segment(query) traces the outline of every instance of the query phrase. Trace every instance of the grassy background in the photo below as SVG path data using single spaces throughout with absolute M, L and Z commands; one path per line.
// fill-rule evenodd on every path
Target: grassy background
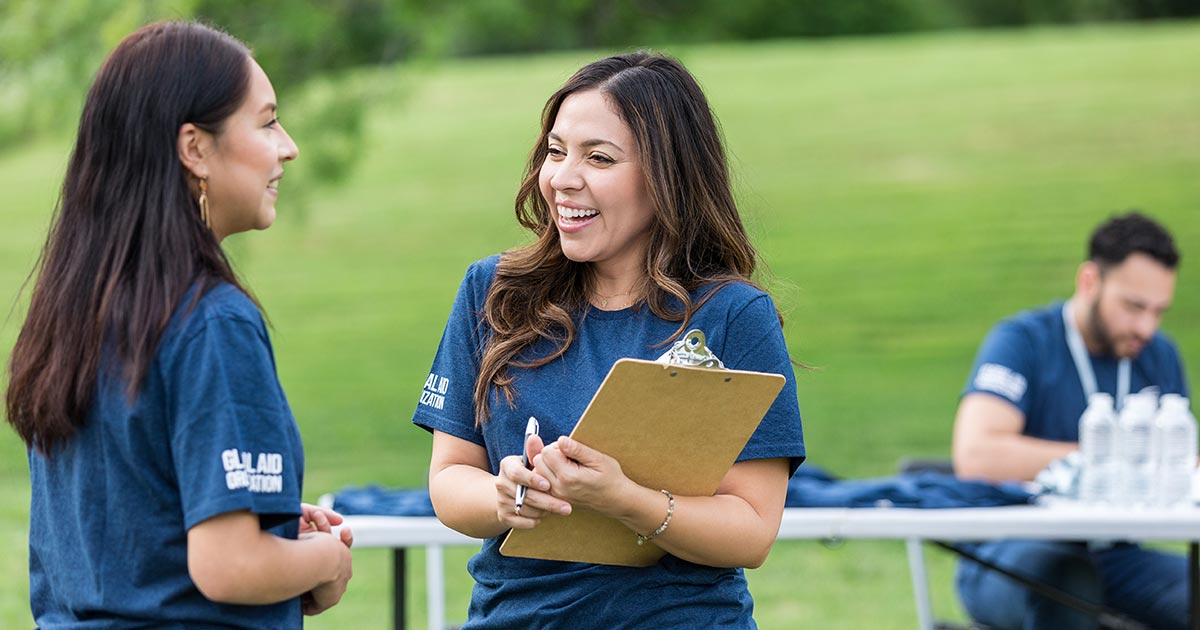
M 1200 250 L 1200 23 L 667 48 L 697 74 L 723 123 L 745 218 L 767 264 L 766 280 L 786 314 L 785 333 L 794 358 L 818 368 L 799 374 L 799 394 L 811 461 L 850 476 L 889 475 L 902 455 L 946 456 L 956 399 L 980 339 L 997 318 L 1067 295 L 1090 228 L 1114 211 L 1141 206 L 1171 227 L 1185 255 L 1174 306 L 1165 324 L 1194 370 L 1200 363 L 1200 298 L 1192 259 Z M 510 205 L 545 99 L 571 72 L 600 53 L 572 53 L 546 56 L 491 58 L 365 72 L 341 78 L 385 87 L 369 105 L 369 140 L 360 166 L 343 186 L 313 194 L 304 213 L 290 212 L 286 180 L 274 229 L 228 240 L 240 268 L 271 316 L 280 373 L 304 435 L 308 457 L 306 499 L 352 483 L 423 484 L 431 439 L 408 424 L 460 278 L 468 263 L 522 241 Z M 835 549 L 801 541 L 778 544 L 764 569 L 748 572 L 762 628 L 905 628 L 915 623 L 903 546 L 898 542 L 854 542 Z M 1 359 L 12 346 L 25 306 L 17 291 L 36 257 L 65 165 L 69 137 L 0 156 L 3 226 L 0 230 L 0 297 L 14 306 L 0 330 Z M 23 446 L 9 431 L 0 443 L 0 627 L 29 627 L 25 548 L 29 488 Z M 387 551 L 356 552 L 356 576 L 341 606 L 309 623 L 311 628 L 385 628 L 390 621 Z M 449 619 L 464 619 L 470 583 L 464 567 L 469 549 L 450 549 L 447 558 Z M 944 554 L 928 553 L 938 616 L 962 617 L 951 590 L 952 563 Z M 413 553 L 410 624 L 424 625 L 422 554 Z

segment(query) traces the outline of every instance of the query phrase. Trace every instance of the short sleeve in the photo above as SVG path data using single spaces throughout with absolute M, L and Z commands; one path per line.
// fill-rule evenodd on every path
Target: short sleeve
M 430 371 L 423 384 L 412 422 L 431 432 L 435 430 L 484 446 L 484 436 L 475 424 L 474 390 L 479 371 L 485 335 L 480 319 L 488 287 L 494 275 L 496 257 L 472 264 L 468 270 L 459 288 Z
M 235 315 L 206 316 L 200 328 L 181 340 L 177 353 L 165 372 L 171 417 L 171 445 L 174 467 L 180 489 L 185 525 L 188 529 L 209 518 L 230 511 L 246 510 L 259 515 L 264 530 L 299 515 L 303 462 L 297 429 L 276 374 L 273 357 L 262 320 L 251 321 Z
M 1037 356 L 1035 346 L 1028 332 L 1018 322 L 1004 321 L 993 328 L 986 337 L 977 354 L 972 370 L 962 395 L 979 392 L 993 395 L 1003 399 L 1017 407 L 1028 418 L 1033 404 L 1029 383 L 1036 382 Z
M 775 306 L 769 295 L 761 294 L 754 298 L 732 317 L 727 328 L 721 359 L 727 368 L 741 370 L 780 374 L 785 377 L 786 383 L 736 461 L 784 457 L 790 459 L 790 471 L 794 472 L 806 457 L 794 370 L 786 345 Z

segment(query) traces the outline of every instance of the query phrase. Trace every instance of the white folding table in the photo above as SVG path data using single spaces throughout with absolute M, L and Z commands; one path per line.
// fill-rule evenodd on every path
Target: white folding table
M 1200 530 L 1200 508 L 1169 509 L 1143 509 L 1085 506 L 1061 503 L 1049 506 L 1020 506 L 950 509 L 871 508 L 785 508 L 777 540 L 808 539 L 894 539 L 906 541 L 917 611 L 918 628 L 932 630 L 934 624 L 929 598 L 922 548 L 922 541 L 978 541 L 1011 538 L 1066 540 L 1189 541 L 1192 629 L 1200 630 L 1200 611 L 1197 600 Z M 346 524 L 354 530 L 355 548 L 378 547 L 394 549 L 394 627 L 404 629 L 406 548 L 424 547 L 427 553 L 426 576 L 430 630 L 442 630 L 445 623 L 443 545 L 478 545 L 482 542 L 451 530 L 432 517 L 346 516 Z

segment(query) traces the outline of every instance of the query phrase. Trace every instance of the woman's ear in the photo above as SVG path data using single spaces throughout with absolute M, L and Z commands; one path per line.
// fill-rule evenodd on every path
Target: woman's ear
M 211 134 L 192 123 L 185 123 L 180 128 L 177 139 L 177 151 L 178 157 L 185 169 L 198 179 L 205 179 L 209 176 L 207 161 L 211 146 Z

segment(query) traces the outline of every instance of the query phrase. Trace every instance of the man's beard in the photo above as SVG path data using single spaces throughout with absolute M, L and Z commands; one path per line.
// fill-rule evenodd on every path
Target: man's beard
M 1111 333 L 1100 312 L 1099 305 L 1099 297 L 1089 306 L 1089 316 L 1087 324 L 1087 332 L 1099 351 L 1099 356 L 1111 356 L 1119 358 L 1133 358 L 1121 355 L 1118 351 L 1117 341 Z

